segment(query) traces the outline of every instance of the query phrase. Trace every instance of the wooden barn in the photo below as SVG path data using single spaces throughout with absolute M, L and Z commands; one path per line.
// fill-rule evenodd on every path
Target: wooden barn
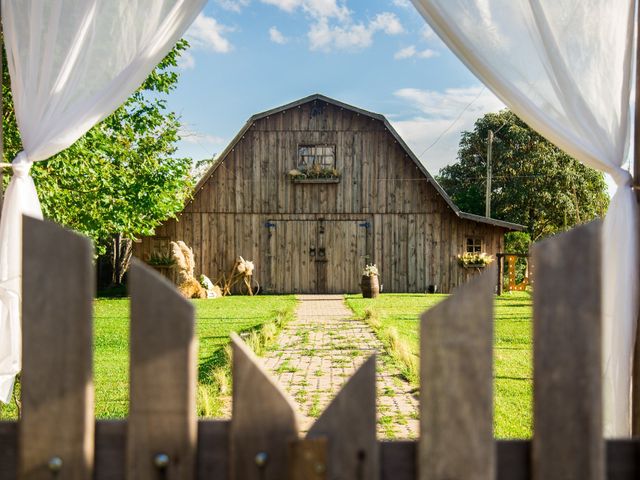
M 435 286 L 439 292 L 448 292 L 475 272 L 458 265 L 457 255 L 469 251 L 495 254 L 502 251 L 504 233 L 521 226 L 461 212 L 407 146 L 385 117 L 317 94 L 277 108 L 252 116 L 196 187 L 193 198 L 175 220 L 171 219 L 157 229 L 155 236 L 144 238 L 134 248 L 135 255 L 147 260 L 154 254 L 167 254 L 170 240 L 183 240 L 194 249 L 197 274 L 204 273 L 214 280 L 230 270 L 237 255 L 255 261 L 255 278 L 266 293 L 341 293 L 358 291 L 361 272 L 365 264 L 377 263 L 384 292 L 424 292 Z

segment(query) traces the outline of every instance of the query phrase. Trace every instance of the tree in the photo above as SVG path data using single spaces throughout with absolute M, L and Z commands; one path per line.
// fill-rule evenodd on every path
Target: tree
M 44 216 L 90 237 L 95 241 L 97 253 L 102 254 L 109 250 L 113 254 L 114 283 L 120 283 L 127 268 L 131 253 L 131 241 L 143 235 L 151 235 L 155 227 L 182 208 L 191 191 L 191 159 L 174 157 L 180 124 L 176 114 L 166 110 L 166 97 L 178 84 L 177 61 L 181 53 L 188 48 L 188 43 L 182 39 L 160 63 L 135 93 L 112 114 L 89 131 L 69 148 L 48 160 L 34 164 L 31 171 L 42 206 Z M 5 161 L 10 161 L 22 148 L 11 97 L 8 72 L 5 67 L 3 74 L 3 91 L 4 111 L 3 120 Z
M 506 109 L 497 113 L 489 113 L 477 120 L 472 131 L 463 132 L 458 153 L 457 162 L 440 170 L 437 180 L 463 211 L 480 215 L 485 213 L 486 164 L 487 136 L 490 129 L 495 132 L 492 167 L 492 217 L 498 219 L 525 225 L 533 241 L 604 215 L 608 207 L 609 199 L 603 174 L 580 163 L 563 152 L 530 128 L 512 112 Z

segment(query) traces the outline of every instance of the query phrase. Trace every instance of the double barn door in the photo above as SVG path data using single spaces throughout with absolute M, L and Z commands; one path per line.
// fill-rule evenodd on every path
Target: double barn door
M 369 237 L 370 223 L 365 220 L 290 220 L 268 220 L 268 267 L 263 280 L 266 291 L 281 293 L 354 293 L 360 290 L 359 283 L 362 270 L 370 255 Z

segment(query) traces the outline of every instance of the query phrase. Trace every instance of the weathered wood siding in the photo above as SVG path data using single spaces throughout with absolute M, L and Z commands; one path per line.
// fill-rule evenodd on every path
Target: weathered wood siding
M 464 251 L 467 236 L 482 236 L 485 250 L 489 255 L 502 251 L 504 228 L 458 218 L 437 191 L 380 120 L 329 104 L 320 109 L 310 103 L 255 121 L 194 195 L 177 220 L 170 220 L 157 229 L 156 238 L 144 238 L 134 249 L 137 256 L 147 258 L 161 239 L 181 239 L 194 248 L 197 273 L 204 273 L 214 280 L 231 267 L 237 254 L 253 260 L 256 265 L 255 276 L 263 287 L 272 292 L 333 292 L 358 291 L 360 269 L 366 263 L 377 263 L 385 292 L 423 292 L 432 284 L 444 293 L 463 282 L 472 272 L 458 266 L 456 256 Z M 286 174 L 297 165 L 297 153 L 299 144 L 331 144 L 336 146 L 336 168 L 343 174 L 338 184 L 294 184 Z M 326 262 L 318 262 L 320 248 L 324 249 Z

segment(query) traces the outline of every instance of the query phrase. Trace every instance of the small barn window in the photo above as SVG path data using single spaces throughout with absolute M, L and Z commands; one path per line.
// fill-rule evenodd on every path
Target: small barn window
M 466 248 L 466 252 L 469 253 L 481 253 L 482 251 L 482 238 L 480 237 L 468 237 L 467 239 Z
M 335 168 L 335 145 L 300 145 L 298 149 L 298 168 L 302 170 L 309 170 L 315 166 L 317 166 L 323 169 L 331 169 Z

